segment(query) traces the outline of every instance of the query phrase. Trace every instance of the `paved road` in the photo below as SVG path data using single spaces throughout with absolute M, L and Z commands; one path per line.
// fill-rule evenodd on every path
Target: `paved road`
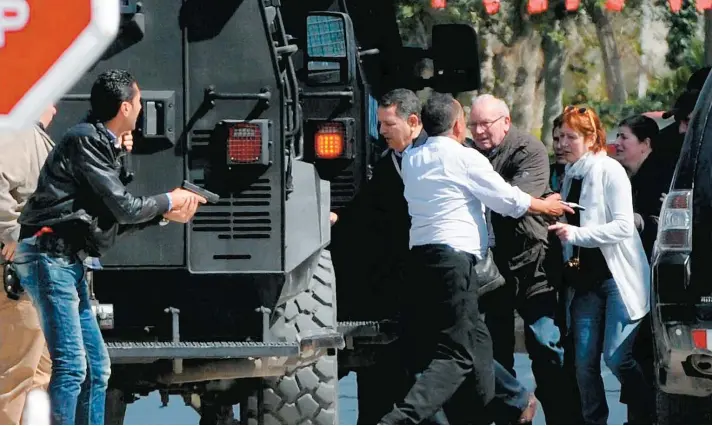
M 198 415 L 190 408 L 185 406 L 181 398 L 176 396 L 172 396 L 168 407 L 161 408 L 160 398 L 156 392 L 129 406 L 124 424 L 179 425 L 193 425 L 198 424 Z M 340 418 L 341 424 L 356 424 L 357 414 L 357 404 L 355 375 L 353 373 L 343 378 L 340 383 Z M 608 424 L 615 424 L 622 425 L 626 419 L 625 407 L 618 402 L 620 389 L 618 382 L 608 369 L 604 369 L 603 375 L 610 412 Z M 526 386 L 532 388 L 534 383 L 529 360 L 526 355 L 517 354 L 515 367 L 518 376 Z M 534 419 L 534 424 L 546 424 L 540 411 Z

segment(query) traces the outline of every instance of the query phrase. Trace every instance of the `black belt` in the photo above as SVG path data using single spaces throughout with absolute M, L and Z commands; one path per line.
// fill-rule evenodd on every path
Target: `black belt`
M 475 264 L 479 261 L 474 254 L 458 249 L 446 244 L 425 244 L 411 247 L 411 251 L 416 252 L 423 252 L 431 248 L 435 248 L 455 254 L 464 255 Z

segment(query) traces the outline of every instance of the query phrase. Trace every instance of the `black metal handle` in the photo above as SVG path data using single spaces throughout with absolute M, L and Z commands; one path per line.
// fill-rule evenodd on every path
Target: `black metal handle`
M 217 100 L 255 100 L 265 102 L 270 102 L 272 95 L 268 88 L 264 88 L 258 93 L 229 93 L 216 91 L 215 86 L 209 86 L 205 91 L 206 99 L 210 101 Z

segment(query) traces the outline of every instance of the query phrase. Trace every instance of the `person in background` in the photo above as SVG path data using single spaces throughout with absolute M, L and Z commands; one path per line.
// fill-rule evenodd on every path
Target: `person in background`
M 615 157 L 623 166 L 630 176 L 636 227 L 641 237 L 646 256 L 650 259 L 657 234 L 659 216 L 662 205 L 661 194 L 667 192 L 672 180 L 674 168 L 669 166 L 669 159 L 665 158 L 656 151 L 659 132 L 657 123 L 652 119 L 643 115 L 635 115 L 622 120 L 619 124 L 615 147 Z M 644 317 L 633 348 L 634 356 L 646 375 L 649 383 L 654 383 L 654 358 L 652 333 L 650 325 L 650 314 Z M 633 405 L 628 405 L 628 424 L 652 424 L 656 421 L 654 411 Z M 639 389 L 623 385 L 621 391 L 621 403 L 628 403 Z M 650 400 L 648 407 L 654 405 L 654 401 Z
M 552 136 L 554 157 L 554 161 L 550 167 L 550 177 L 549 184 L 552 191 L 556 192 L 560 192 L 566 163 L 563 153 L 558 142 L 560 138 L 562 120 L 563 116 L 559 115 L 553 120 Z
M 648 260 L 635 226 L 631 185 L 625 170 L 620 164 L 606 154 L 606 135 L 598 116 L 591 108 L 568 106 L 564 112 L 560 143 L 568 163 L 561 195 L 568 201 L 580 204 L 586 210 L 566 215 L 565 220 L 548 227 L 563 243 L 566 274 L 564 284 L 571 288 L 570 317 L 574 344 L 576 376 L 580 393 L 584 424 L 606 424 L 609 415 L 600 367 L 602 354 L 605 363 L 623 385 L 635 389 L 627 403 L 636 410 L 650 409 L 650 392 L 652 388 L 640 365 L 633 356 L 632 348 L 643 319 L 650 309 L 650 272 Z
M 675 121 L 669 125 L 660 130 L 656 146 L 656 150 L 660 159 L 668 158 L 668 163 L 664 167 L 674 169 L 678 160 L 691 114 L 694 109 L 697 99 L 710 71 L 711 67 L 703 67 L 692 74 L 687 83 L 684 91 L 678 97 L 673 108 L 662 115 L 664 119 L 674 117 Z
M 537 199 L 506 183 L 493 169 L 487 159 L 478 152 L 465 146 L 466 122 L 462 106 L 450 95 L 433 93 L 422 109 L 421 116 L 423 127 L 430 137 L 423 145 L 406 150 L 402 164 L 404 192 L 411 218 L 410 237 L 409 290 L 405 295 L 403 316 L 407 318 L 404 338 L 413 345 L 412 357 L 408 361 L 412 372 L 420 372 L 408 393 L 380 422 L 384 424 L 421 424 L 442 408 L 450 424 L 489 423 L 490 416 L 486 407 L 495 398 L 495 378 L 490 336 L 479 311 L 477 292 L 479 284 L 474 266 L 488 251 L 488 241 L 485 205 L 502 214 L 521 216 L 528 212 L 558 216 L 570 209 L 561 203 L 558 194 L 543 199 Z
M 165 220 L 186 223 L 193 217 L 199 204 L 207 202 L 204 198 L 180 188 L 150 197 L 137 197 L 128 192 L 121 177 L 125 176 L 121 161 L 123 140 L 130 139 L 141 109 L 141 93 L 134 77 L 125 70 L 109 70 L 99 75 L 92 88 L 90 98 L 91 112 L 87 120 L 70 128 L 49 155 L 40 173 L 36 190 L 29 199 L 18 220 L 21 225 L 20 241 L 15 254 L 15 267 L 22 286 L 38 310 L 52 363 L 52 375 L 49 385 L 52 424 L 103 424 L 106 394 L 110 372 L 110 360 L 96 317 L 92 311 L 84 261 L 89 256 L 99 258 L 111 248 L 119 237 Z
M 27 395 L 34 388 L 47 389 L 51 374 L 51 362 L 37 312 L 30 299 L 26 293 L 13 295 L 19 300 L 12 300 L 7 292 L 0 289 L 0 425 L 20 425 Z M 0 219 L 0 264 L 3 260 L 11 264 L 14 260 L 20 233 L 19 216 L 29 197 L 35 190 L 40 171 L 54 143 L 46 131 L 56 113 L 55 106 L 49 106 L 42 114 L 37 124 L 24 131 L 0 133 Z M 0 278 L 0 284 L 5 288 L 4 273 Z

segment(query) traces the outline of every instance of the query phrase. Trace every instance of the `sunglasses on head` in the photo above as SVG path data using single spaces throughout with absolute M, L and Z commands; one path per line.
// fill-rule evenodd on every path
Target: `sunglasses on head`
M 578 107 L 578 108 L 572 105 L 570 105 L 566 107 L 564 111 L 566 113 L 572 112 L 576 110 L 580 114 L 584 114 L 587 112 L 587 108 L 585 107 Z
M 589 114 L 589 109 L 585 107 L 576 107 L 572 105 L 568 105 L 564 110 L 564 113 L 571 113 L 576 112 L 579 114 L 584 114 L 588 117 L 593 130 L 595 132 L 597 128 L 592 114 Z

